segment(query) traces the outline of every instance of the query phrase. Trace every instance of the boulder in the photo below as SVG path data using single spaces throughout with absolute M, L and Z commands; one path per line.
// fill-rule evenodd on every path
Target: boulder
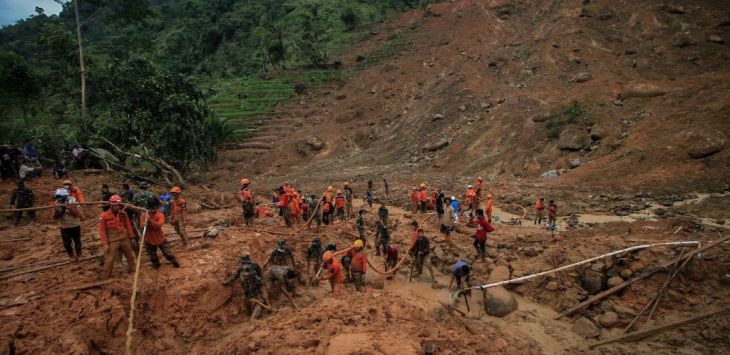
M 632 270 L 628 269 L 623 269 L 620 274 L 622 278 L 626 279 L 630 278 L 633 274 Z
M 614 327 L 619 321 L 619 316 L 615 312 L 609 311 L 601 315 L 598 320 L 601 325 L 605 327 L 610 328 Z
M 591 266 L 591 270 L 598 272 L 603 272 L 606 268 L 606 264 L 600 261 L 596 261 L 598 262 L 594 262 Z
M 693 159 L 699 159 L 707 157 L 717 153 L 723 150 L 727 141 L 727 137 L 722 132 L 715 130 L 716 131 L 708 130 L 702 130 L 700 131 L 689 131 L 684 134 L 684 142 L 687 148 L 687 154 Z
M 707 40 L 709 42 L 717 43 L 721 44 L 725 42 L 724 41 L 720 36 L 716 35 L 710 35 Z
M 462 112 L 466 111 L 466 106 L 464 105 L 460 105 L 459 107 L 458 105 L 458 109 L 461 113 Z
M 672 46 L 680 48 L 691 46 L 696 44 L 696 41 L 691 37 L 683 33 L 676 36 L 675 37 L 672 42 Z
M 539 113 L 532 116 L 532 121 L 537 123 L 544 122 L 549 120 L 554 117 L 553 116 L 551 113 L 547 112 L 541 112 L 543 113 Z
M 432 121 L 436 121 L 444 119 L 446 117 L 443 114 L 439 113 L 438 114 L 434 114 L 432 117 Z
M 600 333 L 600 329 L 590 320 L 584 317 L 581 317 L 575 321 L 572 328 L 573 332 L 585 338 L 591 338 L 595 337 Z
M 559 288 L 559 286 L 557 282 L 555 281 L 551 281 L 546 284 L 545 289 L 549 291 L 557 291 Z
M 433 143 L 426 144 L 423 148 L 423 150 L 428 151 L 436 151 L 441 149 L 449 145 L 449 141 L 446 139 L 442 139 L 438 141 Z
M 635 261 L 629 265 L 629 269 L 634 273 L 638 273 L 646 269 L 646 265 L 644 262 L 640 261 Z
M 613 308 L 614 311 L 619 314 L 629 316 L 636 316 L 637 312 L 633 309 L 632 308 L 620 305 L 614 305 Z
M 497 317 L 503 317 L 508 315 L 517 309 L 517 302 L 513 295 L 503 287 L 499 286 L 500 287 L 493 287 L 486 290 L 486 301 L 485 305 L 486 311 L 489 315 Z
M 581 72 L 576 75 L 573 80 L 577 83 L 581 83 L 586 82 L 592 79 L 592 77 L 589 73 L 583 72 Z
M 621 277 L 617 276 L 612 276 L 614 277 L 610 277 L 607 282 L 607 286 L 610 288 L 617 286 L 623 283 L 624 281 Z
M 588 293 L 593 294 L 598 292 L 603 289 L 605 278 L 603 274 L 592 270 L 587 270 L 581 282 L 581 285 Z
M 496 282 L 505 281 L 510 279 L 510 272 L 508 267 L 506 266 L 496 266 L 491 272 L 487 281 L 488 283 L 492 283 Z
M 498 252 L 494 248 L 490 248 L 486 250 L 486 253 L 489 258 L 496 259 L 498 256 Z
M 597 125 L 593 125 L 590 131 L 590 135 L 592 140 L 597 141 L 605 137 L 605 130 L 601 127 Z
M 578 158 L 571 158 L 568 160 L 568 164 L 571 169 L 577 168 L 577 167 L 581 165 L 581 160 Z
M 312 136 L 308 136 L 304 138 L 305 142 L 311 149 L 316 150 L 321 150 L 325 145 L 324 141 L 316 137 Z
M 663 88 L 653 84 L 639 83 L 629 84 L 625 86 L 619 96 L 620 99 L 625 99 L 633 97 L 644 98 L 648 98 L 652 97 L 661 96 L 668 92 Z
M 591 143 L 591 139 L 589 134 L 583 130 L 573 127 L 569 127 L 561 132 L 558 143 L 558 148 L 564 150 L 570 150 L 575 151 L 583 149 L 589 147 Z
M 433 256 L 437 259 L 443 261 L 447 260 L 446 259 L 446 255 L 442 248 L 439 246 L 435 246 L 433 253 Z
M 558 173 L 557 170 L 550 170 L 540 174 L 540 178 L 545 179 L 549 179 L 558 177 Z

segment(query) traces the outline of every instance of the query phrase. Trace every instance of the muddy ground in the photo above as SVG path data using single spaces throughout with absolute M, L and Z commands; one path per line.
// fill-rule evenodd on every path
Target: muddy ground
M 275 311 L 251 323 L 243 310 L 240 286 L 225 287 L 221 284 L 235 270 L 237 258 L 244 246 L 251 250 L 254 260 L 262 263 L 278 238 L 284 238 L 301 259 L 314 231 L 305 230 L 290 236 L 278 216 L 256 220 L 256 231 L 241 227 L 238 206 L 208 210 L 199 203 L 225 205 L 236 193 L 228 190 L 221 203 L 221 192 L 196 187 L 186 191 L 191 204 L 191 235 L 199 237 L 207 226 L 218 225 L 224 231 L 215 239 L 194 238 L 189 246 L 184 248 L 170 226 L 164 228 L 183 267 L 177 270 L 164 261 L 160 270 L 154 270 L 143 254 L 133 346 L 134 352 L 201 353 L 317 353 L 338 354 L 361 353 L 472 353 L 479 350 L 494 353 L 620 353 L 637 351 L 659 353 L 720 353 L 730 351 L 729 322 L 721 316 L 635 342 L 609 344 L 590 350 L 587 344 L 617 336 L 663 284 L 667 274 L 661 272 L 574 315 L 554 321 L 553 316 L 592 295 L 582 285 L 586 273 L 597 271 L 606 278 L 637 273 L 677 256 L 688 248 L 658 248 L 602 260 L 554 275 L 507 287 L 518 303 L 517 310 L 503 318 L 487 315 L 479 290 L 471 294 L 469 313 L 462 299 L 452 301 L 447 267 L 460 258 L 471 260 L 474 256 L 469 227 L 454 235 L 454 246 L 447 245 L 439 234 L 435 216 L 416 214 L 432 239 L 437 285 L 432 287 L 427 277 L 418 277 L 409 282 L 409 261 L 389 281 L 371 270 L 367 274 L 368 287 L 360 294 L 349 283 L 340 297 L 331 296 L 327 283 L 297 288 L 297 310 L 280 294 L 272 294 Z M 95 259 L 11 277 L 43 262 L 66 260 L 58 232 L 47 214 L 40 213 L 36 220 L 18 228 L 8 219 L 3 219 L 0 310 L 3 352 L 28 353 L 122 353 L 130 306 L 132 276 L 117 265 L 112 283 L 81 290 L 72 289 L 99 281 L 100 263 Z M 521 226 L 495 222 L 496 230 L 489 238 L 487 261 L 473 263 L 475 283 L 485 283 L 496 266 L 507 266 L 512 277 L 523 276 L 634 245 L 695 239 L 705 244 L 727 232 L 723 226 L 709 226 L 678 209 L 674 217 L 655 216 L 630 222 L 597 223 L 598 218 L 620 217 L 594 203 L 584 210 L 561 215 L 559 231 L 554 234 L 526 218 Z M 662 324 L 726 306 L 730 268 L 726 243 L 693 260 L 672 284 L 651 321 L 639 320 L 636 329 Z M 349 247 L 357 231 L 353 220 L 325 227 L 320 234 L 325 242 L 334 241 L 340 250 Z M 409 211 L 391 205 L 390 212 L 398 226 L 392 237 L 403 251 L 412 233 L 405 227 L 414 218 Z M 92 256 L 99 251 L 93 217 L 83 222 L 84 256 Z M 95 200 L 92 188 L 106 182 L 114 186 L 120 182 L 108 175 L 78 175 L 77 182 Z M 29 183 L 40 194 L 48 194 L 56 181 L 46 178 Z M 574 325 L 582 317 L 595 327 L 587 334 Z M 691 209 L 709 204 L 715 199 L 709 197 L 681 207 Z M 369 252 L 371 261 L 382 270 L 382 258 Z M 0 198 L 7 198 L 11 184 L 3 182 Z M 579 215 L 596 223 L 568 223 Z M 442 304 L 453 304 L 467 316 L 448 310 Z M 499 209 L 496 214 L 504 221 L 512 215 Z M 371 228 L 377 203 L 367 218 Z M 93 208 L 86 209 L 88 216 L 96 214 Z

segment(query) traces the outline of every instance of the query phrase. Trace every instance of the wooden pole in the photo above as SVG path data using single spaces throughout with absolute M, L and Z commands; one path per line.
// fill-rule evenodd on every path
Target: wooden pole
M 722 314 L 730 311 L 730 307 L 726 307 L 721 309 L 706 313 L 690 318 L 665 325 L 631 333 L 620 337 L 597 342 L 589 345 L 591 349 L 598 346 L 615 342 L 632 341 L 641 339 L 664 331 L 673 329 L 699 321 L 706 318 Z

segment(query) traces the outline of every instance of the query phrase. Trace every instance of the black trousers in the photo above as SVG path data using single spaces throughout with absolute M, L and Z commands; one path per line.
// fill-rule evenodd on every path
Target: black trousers
M 16 211 L 15 213 L 14 211 L 15 217 L 15 222 L 16 224 L 19 223 L 22 217 L 23 211 Z M 35 219 L 36 213 L 36 211 L 25 211 L 31 219 Z M 15 207 L 18 208 L 28 208 L 33 206 L 28 206 L 26 207 Z
M 484 257 L 485 255 L 486 241 L 481 241 L 475 238 L 473 243 L 478 255 L 481 257 Z
M 145 248 L 148 255 L 154 268 L 160 267 L 160 262 L 157 253 L 157 249 L 159 248 L 163 255 L 169 262 L 175 266 L 177 266 L 178 262 L 174 256 L 169 249 L 168 242 L 164 241 L 161 245 L 154 245 L 145 243 Z
M 81 229 L 80 225 L 75 227 L 67 228 L 61 228 L 61 235 L 64 247 L 67 253 L 71 257 L 80 257 L 82 248 L 81 245 Z

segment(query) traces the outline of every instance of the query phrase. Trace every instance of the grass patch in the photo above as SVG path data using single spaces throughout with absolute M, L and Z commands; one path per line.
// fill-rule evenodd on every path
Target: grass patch
M 560 135 L 566 125 L 570 125 L 576 123 L 585 116 L 585 109 L 579 102 L 574 100 L 570 104 L 562 106 L 561 107 L 555 117 L 547 122 L 546 126 L 548 137 L 551 139 L 557 139 Z

